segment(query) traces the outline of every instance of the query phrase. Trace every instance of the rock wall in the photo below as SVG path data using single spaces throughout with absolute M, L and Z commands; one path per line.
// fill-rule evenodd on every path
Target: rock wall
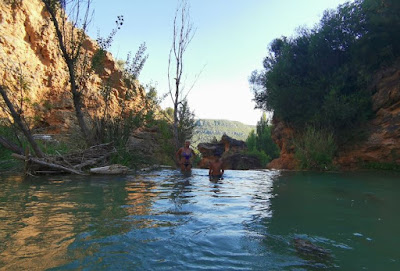
M 296 169 L 297 163 L 294 157 L 294 146 L 291 142 L 293 138 L 294 132 L 293 128 L 292 128 L 283 122 L 279 120 L 274 117 L 272 122 L 273 124 L 272 137 L 273 141 L 277 144 L 280 150 L 280 157 L 273 160 L 267 165 L 267 168 L 272 169 L 287 169 L 291 170 Z
M 400 165 L 400 60 L 390 68 L 385 68 L 374 75 L 373 81 L 370 87 L 373 94 L 372 99 L 372 108 L 375 116 L 356 131 L 363 134 L 358 141 L 346 142 L 338 147 L 337 154 L 333 162 L 343 169 L 357 169 L 362 167 L 369 163 L 383 163 Z M 270 162 L 267 167 L 277 169 L 296 169 L 296 162 L 294 158 L 294 148 L 290 143 L 293 137 L 295 131 L 286 124 L 274 118 L 274 129 L 272 133 L 273 138 L 281 150 L 280 157 Z
M 363 128 L 363 132 L 366 134 L 365 139 L 359 142 L 344 145 L 340 147 L 335 162 L 339 165 L 345 168 L 356 168 L 366 163 L 384 163 L 400 165 L 400 60 L 396 64 L 377 73 L 371 86 L 373 91 L 372 102 L 372 108 L 374 112 L 374 118 L 369 121 Z
M 209 168 L 209 163 L 216 160 L 217 158 L 222 157 L 223 163 L 225 169 L 255 169 L 262 168 L 261 164 L 258 158 L 253 156 L 242 153 L 248 149 L 244 141 L 234 139 L 226 135 L 223 135 L 220 141 L 215 143 L 202 143 L 198 144 L 198 150 L 202 155 L 202 159 L 198 166 L 201 168 Z
M 17 101 L 23 96 L 25 116 L 32 120 L 30 125 L 45 127 L 47 132 L 58 133 L 66 131 L 77 125 L 69 84 L 68 70 L 59 49 L 53 25 L 41 1 L 37 0 L 27 1 L 0 1 L 0 83 L 8 88 L 10 99 Z M 122 79 L 122 73 L 118 69 L 111 55 L 107 54 L 103 71 L 96 74 L 91 75 L 87 84 L 82 88 L 83 100 L 83 110 L 89 118 L 101 115 L 104 104 L 100 91 L 104 77 L 112 74 L 113 78 L 112 92 L 110 104 L 110 114 L 119 114 L 121 110 L 118 102 L 127 90 L 124 86 Z M 143 106 L 144 89 L 136 82 L 137 97 L 128 104 L 128 108 L 139 111 Z M 94 53 L 98 47 L 95 41 L 88 38 L 83 44 L 83 48 L 90 58 Z M 18 82 L 21 74 L 28 85 L 28 89 L 22 92 Z M 4 113 L 0 111 L 0 117 L 4 117 Z

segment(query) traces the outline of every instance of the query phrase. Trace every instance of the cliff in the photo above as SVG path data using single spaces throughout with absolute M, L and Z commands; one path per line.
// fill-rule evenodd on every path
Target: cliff
M 372 101 L 373 117 L 353 133 L 357 132 L 356 140 L 349 140 L 341 143 L 338 148 L 334 163 L 343 169 L 356 169 L 361 168 L 369 164 L 383 164 L 400 165 L 400 61 L 399 61 L 391 67 L 382 69 L 374 75 L 370 86 L 372 94 L 371 103 Z M 272 133 L 273 138 L 282 151 L 280 157 L 272 161 L 268 164 L 267 168 L 282 169 L 296 169 L 296 162 L 294 158 L 294 148 L 290 143 L 295 132 L 290 126 L 274 118 L 274 129 Z
M 68 71 L 60 51 L 52 22 L 41 1 L 37 0 L 27 1 L 0 1 L 0 83 L 8 88 L 10 99 L 17 101 L 23 101 L 23 109 L 26 119 L 30 120 L 31 127 L 42 128 L 45 132 L 56 133 L 64 132 L 77 125 L 69 84 Z M 88 81 L 82 89 L 83 103 L 83 110 L 88 120 L 103 113 L 104 103 L 100 90 L 105 77 L 112 75 L 113 80 L 109 110 L 112 116 L 121 113 L 120 102 L 127 90 L 123 83 L 122 73 L 118 68 L 111 54 L 107 54 L 103 68 L 100 72 L 91 74 Z M 136 81 L 134 86 L 137 95 L 126 106 L 136 112 L 143 108 L 145 93 L 144 88 Z M 90 59 L 98 47 L 95 41 L 88 38 L 83 43 L 83 50 Z M 25 88 L 21 88 L 21 78 L 24 84 Z M 0 113 L 0 117 L 5 117 L 4 113 Z

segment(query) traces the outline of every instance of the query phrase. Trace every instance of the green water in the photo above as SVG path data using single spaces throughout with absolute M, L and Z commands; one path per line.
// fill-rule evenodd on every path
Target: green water
M 139 176 L 109 177 L 40 177 L 24 179 L 18 176 L 0 176 L 0 270 L 255 270 L 400 270 L 399 228 L 400 222 L 399 205 L 400 173 L 365 172 L 359 173 L 326 173 L 259 171 L 227 171 L 224 179 L 212 182 L 208 179 L 206 170 L 195 169 L 191 176 L 182 176 L 179 171 L 163 170 Z M 300 239 L 323 251 L 324 255 L 317 255 L 316 251 L 306 252 L 294 244 L 294 239 Z

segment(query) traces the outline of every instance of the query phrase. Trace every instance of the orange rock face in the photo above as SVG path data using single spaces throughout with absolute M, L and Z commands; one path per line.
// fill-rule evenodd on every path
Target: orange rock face
M 0 83 L 8 89 L 8 94 L 15 103 L 23 99 L 23 109 L 25 117 L 31 120 L 31 126 L 38 126 L 47 127 L 47 131 L 57 133 L 66 131 L 77 124 L 69 84 L 68 71 L 58 45 L 53 25 L 41 1 L 37 0 L 17 1 L 16 6 L 0 0 Z M 111 115 L 121 114 L 120 102 L 127 90 L 122 82 L 122 73 L 118 69 L 111 55 L 107 54 L 103 70 L 100 74 L 91 74 L 85 86 L 81 86 L 83 98 L 83 110 L 88 118 L 103 115 L 104 102 L 100 90 L 105 77 L 109 75 L 113 75 L 112 92 L 109 111 Z M 136 97 L 127 104 L 128 108 L 138 112 L 143 106 L 144 88 L 136 81 Z M 88 38 L 83 45 L 84 50 L 90 58 L 98 47 L 95 41 Z M 19 84 L 21 77 L 27 83 L 24 91 Z M 4 113 L 0 112 L 0 117 L 5 117 Z
M 377 73 L 371 86 L 373 91 L 372 102 L 372 108 L 374 112 L 374 117 L 363 126 L 361 132 L 365 135 L 358 141 L 339 146 L 334 162 L 342 169 L 357 169 L 369 163 L 384 163 L 400 165 L 400 65 L 400 61 L 391 67 Z M 280 157 L 270 162 L 267 167 L 277 169 L 296 169 L 296 162 L 294 158 L 294 147 L 290 145 L 294 131 L 284 123 L 275 119 L 272 134 L 273 139 L 278 145 L 281 150 Z
M 374 118 L 366 124 L 364 130 L 366 134 L 365 139 L 355 144 L 350 144 L 346 146 L 340 146 L 335 162 L 342 167 L 351 169 L 356 168 L 366 163 L 387 163 L 400 165 L 400 73 L 400 61 L 392 67 L 379 72 L 375 77 L 372 87 L 374 91 L 372 98 L 372 107 L 375 114 Z
M 297 163 L 294 157 L 294 146 L 290 143 L 292 140 L 294 131 L 284 123 L 274 118 L 273 121 L 273 125 L 272 138 L 278 146 L 280 150 L 280 157 L 273 160 L 267 165 L 267 168 L 272 169 L 287 169 L 292 170 L 296 168 Z

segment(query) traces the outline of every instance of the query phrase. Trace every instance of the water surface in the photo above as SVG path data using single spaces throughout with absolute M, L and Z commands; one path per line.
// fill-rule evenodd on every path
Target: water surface
M 24 178 L 17 176 L 0 176 L 0 268 L 4 270 L 76 270 L 265 270 L 400 270 L 399 235 L 400 215 L 398 211 L 400 184 L 400 175 L 395 173 L 370 172 L 360 173 L 327 173 L 260 171 L 227 171 L 224 179 L 211 182 L 208 178 L 206 170 L 195 169 L 191 176 L 183 176 L 180 172 L 172 170 L 161 170 L 138 176 L 108 177 L 79 177 L 73 176 Z M 319 254 L 298 246 L 294 240 L 300 240 L 325 253 Z

